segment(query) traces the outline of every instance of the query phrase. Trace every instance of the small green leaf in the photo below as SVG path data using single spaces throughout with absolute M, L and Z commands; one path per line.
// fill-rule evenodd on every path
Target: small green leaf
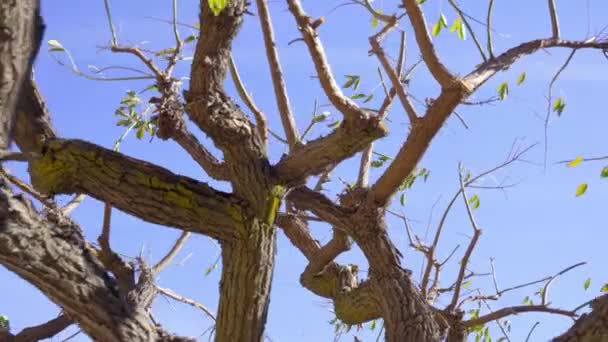
M 601 287 L 600 292 L 604 293 L 607 292 L 608 292 L 608 283 L 605 284 Z
M 497 91 L 501 100 L 504 100 L 507 96 L 508 95 L 509 87 L 507 82 L 502 82 L 497 89 Z
M 195 41 L 198 38 L 194 35 L 191 35 L 189 36 L 184 39 L 184 43 L 187 43 Z
M 462 284 L 462 287 L 466 289 L 469 288 L 469 287 L 472 283 L 472 281 L 470 280 L 467 281 Z
M 522 304 L 525 304 L 529 302 L 530 301 L 530 297 L 528 296 L 527 296 L 523 299 Z
M 367 96 L 363 101 L 363 103 L 366 103 L 372 100 L 374 96 L 375 95 L 371 94 Z
M 376 325 L 376 320 L 372 320 L 371 324 L 370 325 L 370 329 L 373 330 L 375 329 Z
M 575 167 L 581 163 L 583 159 L 581 156 L 579 156 L 571 161 L 566 165 L 569 167 Z
M 608 166 L 606 166 L 602 169 L 601 174 L 601 178 L 608 178 Z
M 466 40 L 466 27 L 464 25 L 460 25 L 457 32 L 460 39 L 462 40 Z
M 428 0 L 417 0 L 417 2 L 420 6 L 421 5 L 427 1 Z
M 404 206 L 405 204 L 405 192 L 403 192 L 402 194 L 401 192 L 400 198 L 400 202 L 401 206 Z
M 352 86 L 355 91 L 358 87 L 360 82 L 360 76 L 356 75 L 346 75 L 344 76 L 348 79 L 347 80 L 343 85 L 342 87 L 344 88 L 348 88 Z
M 588 185 L 587 183 L 581 183 L 577 188 L 575 193 L 576 197 L 582 196 L 587 191 Z
M 587 278 L 584 283 L 583 286 L 584 290 L 588 290 L 591 284 L 591 278 Z
M 320 113 L 313 118 L 312 122 L 315 123 L 321 122 L 326 120 L 327 119 L 329 115 L 324 113 Z
M 566 105 L 565 101 L 560 97 L 558 97 L 554 102 L 553 107 L 553 111 L 557 113 L 559 117 L 562 114 L 564 109 Z
M 370 166 L 373 168 L 379 168 L 383 166 L 383 162 L 378 160 L 375 160 L 371 162 Z
M 468 199 L 469 204 L 472 205 L 472 208 L 475 209 L 479 208 L 480 204 L 480 200 L 478 195 L 475 195 Z
M 336 121 L 332 123 L 327 125 L 327 127 L 332 128 L 336 128 L 334 127 L 340 126 L 338 125 L 342 122 L 339 120 Z
M 371 23 L 371 27 L 374 28 L 376 28 L 379 22 L 379 21 L 376 15 L 372 15 Z M 382 11 L 380 10 L 374 10 L 378 13 L 382 13 Z
M 366 95 L 362 93 L 358 93 L 350 97 L 353 99 L 358 99 L 366 97 Z
M 208 3 L 211 10 L 215 16 L 218 16 L 221 12 L 226 6 L 227 4 L 227 0 L 208 0 Z
M 443 26 L 440 19 L 433 25 L 432 31 L 432 35 L 435 36 L 439 35 L 441 31 Z
M 520 85 L 525 81 L 526 77 L 526 72 L 522 72 L 518 77 L 517 81 L 517 85 Z
M 439 19 L 439 23 L 440 22 L 442 26 L 447 28 L 448 27 L 448 23 L 447 19 L 443 13 L 442 12 Z
M 138 128 L 137 127 L 136 135 L 137 139 L 142 139 L 144 136 L 145 132 L 145 128 L 143 125 Z

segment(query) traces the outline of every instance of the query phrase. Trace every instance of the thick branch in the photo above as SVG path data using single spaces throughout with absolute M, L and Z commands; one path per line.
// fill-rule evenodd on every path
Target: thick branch
M 432 140 L 449 116 L 460 102 L 468 95 L 469 91 L 459 82 L 456 87 L 443 91 L 439 97 L 429 107 L 425 116 L 418 125 L 414 125 L 407 139 L 393 160 L 384 173 L 372 187 L 371 193 L 376 203 L 383 205 L 387 204 L 390 198 L 397 190 L 404 180 L 413 170 L 421 159 L 428 148 Z
M 334 226 L 346 229 L 350 224 L 347 211 L 343 208 L 339 206 L 322 194 L 305 187 L 302 187 L 292 190 L 287 197 L 287 200 L 292 201 L 298 210 L 310 211 L 320 218 L 324 221 Z
M 538 39 L 523 43 L 506 51 L 497 57 L 482 64 L 464 78 L 464 82 L 466 82 L 471 89 L 477 89 L 499 71 L 506 70 L 519 59 L 525 56 L 536 52 L 541 49 L 559 47 L 575 49 L 594 49 L 603 50 L 608 49 L 608 40 L 603 40 L 575 41 L 556 39 Z
M 368 118 L 358 118 L 348 121 L 343 121 L 337 129 L 329 135 L 313 140 L 291 152 L 290 154 L 283 157 L 275 167 L 275 171 L 278 177 L 286 183 L 299 182 L 308 176 L 315 175 L 322 172 L 330 165 L 336 164 L 350 157 L 366 148 L 373 141 L 388 134 L 385 124 L 379 119 L 375 117 Z
M 225 193 L 217 191 L 206 185 L 189 178 L 176 175 L 165 169 L 80 140 L 65 140 L 57 139 L 49 142 L 42 157 L 31 162 L 29 169 L 33 184 L 38 190 L 49 194 L 86 193 L 119 209 L 153 223 L 169 226 L 174 226 L 187 231 L 202 233 L 218 239 L 229 239 L 233 233 L 232 227 L 242 225 L 242 210 L 236 199 Z
M 15 196 L 10 193 L 4 180 L 0 181 L 0 263 L 39 289 L 51 300 L 63 308 L 66 314 L 74 319 L 87 334 L 96 340 L 112 342 L 117 341 L 170 341 L 163 339 L 164 333 L 148 321 L 145 313 L 136 303 L 124 301 L 120 296 L 116 285 L 95 256 L 95 252 L 85 241 L 81 229 L 69 220 L 49 221 L 39 216 L 28 201 L 24 200 L 22 196 Z
M 341 266 L 331 260 L 320 272 L 312 272 L 314 266 L 309 265 L 300 278 L 302 285 L 312 292 L 326 298 L 333 299 L 335 315 L 343 322 L 349 324 L 360 324 L 380 317 L 380 311 L 375 297 L 368 283 L 364 282 L 359 284 L 356 278 L 356 273 L 353 266 Z M 281 215 L 277 222 L 291 242 L 303 253 L 312 264 L 320 253 L 327 252 L 330 248 L 322 248 L 309 232 L 306 222 L 294 215 Z
M 575 312 L 560 309 L 552 308 L 548 307 L 544 305 L 522 305 L 511 307 L 503 308 L 486 315 L 468 320 L 461 323 L 466 327 L 471 327 L 484 324 L 493 321 L 495 321 L 508 316 L 526 312 L 541 312 L 562 315 L 570 317 L 576 316 Z
M 434 48 L 424 15 L 417 0 L 403 0 L 403 5 L 406 9 L 415 34 L 416 40 L 421 52 L 424 61 L 432 75 L 443 88 L 448 88 L 456 79 L 440 61 Z
M 74 323 L 65 315 L 61 315 L 47 322 L 37 326 L 29 327 L 25 328 L 20 332 L 14 336 L 14 342 L 22 342 L 37 341 L 50 338 L 56 335 Z
M 322 88 L 333 106 L 343 114 L 347 120 L 357 117 L 367 117 L 366 113 L 360 109 L 354 101 L 344 95 L 335 80 L 328 62 L 321 42 L 316 31 L 317 27 L 322 23 L 321 19 L 314 21 L 311 17 L 307 16 L 299 0 L 288 0 L 289 8 L 295 19 L 299 29 L 307 46 L 317 72 Z

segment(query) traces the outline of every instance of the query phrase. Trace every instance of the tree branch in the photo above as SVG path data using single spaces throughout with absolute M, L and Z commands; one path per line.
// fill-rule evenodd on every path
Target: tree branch
M 276 48 L 273 29 L 269 11 L 267 4 L 267 0 L 257 0 L 258 13 L 263 33 L 265 47 L 272 78 L 275 95 L 282 123 L 290 150 L 297 146 L 300 140 L 291 108 L 284 78 L 279 59 L 278 52 Z
M 416 0 L 402 0 L 403 6 L 407 11 L 411 23 L 414 30 L 416 40 L 422 55 L 422 57 L 429 70 L 437 82 L 444 88 L 448 88 L 452 86 L 452 83 L 456 81 L 456 77 L 450 73 L 446 67 L 442 64 L 437 55 L 432 42 L 431 37 L 427 28 L 427 24 L 420 6 Z
M 35 326 L 25 328 L 13 337 L 15 342 L 20 342 L 37 341 L 45 339 L 51 338 L 68 327 L 73 324 L 73 321 L 63 314 L 45 323 Z
M 179 237 L 166 255 L 151 269 L 152 273 L 156 275 L 160 273 L 164 268 L 170 264 L 173 259 L 180 251 L 187 241 L 191 234 L 190 232 L 183 232 Z
M 552 34 L 552 38 L 557 39 L 561 38 L 560 37 L 560 29 L 559 25 L 557 12 L 555 2 L 555 0 L 548 0 L 549 11 L 551 20 Z
M 275 171 L 278 177 L 287 183 L 300 182 L 308 176 L 318 174 L 322 172 L 330 165 L 336 164 L 350 157 L 356 153 L 364 149 L 373 141 L 384 136 L 388 133 L 386 125 L 377 117 L 361 118 L 357 118 L 347 121 L 343 121 L 338 128 L 328 135 L 311 141 L 293 151 L 281 159 L 275 167 Z
M 562 315 L 570 317 L 574 317 L 577 315 L 571 311 L 553 308 L 548 307 L 544 305 L 524 305 L 520 306 L 516 306 L 504 308 L 495 311 L 489 314 L 468 320 L 462 322 L 463 326 L 467 327 L 471 327 L 484 324 L 493 321 L 495 321 L 508 316 L 526 312 L 541 312 Z
M 175 300 L 192 306 L 202 311 L 210 318 L 214 321 L 216 321 L 216 317 L 207 307 L 200 303 L 191 299 L 181 296 L 169 289 L 156 286 L 158 292 L 170 298 Z
M 330 67 L 325 55 L 322 44 L 316 31 L 315 21 L 305 13 L 299 0 L 288 0 L 289 8 L 295 19 L 299 29 L 307 46 L 317 72 L 322 87 L 325 93 L 334 107 L 344 115 L 346 120 L 369 116 L 353 101 L 344 95 L 340 89 L 334 78 Z
M 408 98 L 398 73 L 391 65 L 385 53 L 380 44 L 380 42 L 388 33 L 392 29 L 397 26 L 397 18 L 393 16 L 393 19 L 379 32 L 369 38 L 370 43 L 372 47 L 372 50 L 377 57 L 391 81 L 393 88 L 396 92 L 408 116 L 411 126 L 416 125 L 419 120 L 418 115 L 411 102 Z
M 29 169 L 34 187 L 46 194 L 85 193 L 102 201 L 109 202 L 112 206 L 150 222 L 162 225 L 178 227 L 183 230 L 201 233 L 222 240 L 228 239 L 232 237 L 234 227 L 242 224 L 243 209 L 237 199 L 228 194 L 214 190 L 205 184 L 186 177 L 176 175 L 165 169 L 80 140 L 66 140 L 56 139 L 47 143 L 44 155 L 39 159 L 32 161 Z

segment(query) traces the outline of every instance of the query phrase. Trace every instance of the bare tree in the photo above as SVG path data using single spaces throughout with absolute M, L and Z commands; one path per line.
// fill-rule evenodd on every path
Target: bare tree
M 458 74 L 446 67 L 434 46 L 421 5 L 423 1 L 403 0 L 393 13 L 378 13 L 369 1 L 353 0 L 384 26 L 369 39 L 371 53 L 376 56 L 390 83 L 386 86 L 386 100 L 376 113 L 344 95 L 332 72 L 318 30 L 325 20 L 308 16 L 300 0 L 287 0 L 287 5 L 315 67 L 320 85 L 333 107 L 342 114 L 342 119 L 329 135 L 305 142 L 295 125 L 266 0 L 256 0 L 276 100 L 289 151 L 274 165 L 267 159 L 267 120 L 243 86 L 231 56 L 231 47 L 250 5 L 245 0 L 202 0 L 199 37 L 195 49 L 188 90 L 181 95 L 178 79 L 172 74 L 185 45 L 179 33 L 174 3 L 175 46 L 162 54 L 167 62 L 160 66 L 145 49 L 119 44 L 106 3 L 112 37 L 111 52 L 135 57 L 145 67 L 145 77 L 153 79 L 159 95 L 149 100 L 156 112 L 152 120 L 134 125 L 149 125 L 157 138 L 176 141 L 212 179 L 230 182 L 232 193 L 222 192 L 198 180 L 176 174 L 164 168 L 82 140 L 58 138 L 41 95 L 30 78 L 20 87 L 36 50 L 31 18 L 37 18 L 34 1 L 23 1 L 16 16 L 2 5 L 1 22 L 14 34 L 2 38 L 1 62 L 3 82 L 1 93 L 4 148 L 12 136 L 22 153 L 5 153 L 3 159 L 26 160 L 33 188 L 4 173 L 0 180 L 0 263 L 39 289 L 91 338 L 102 341 L 187 341 L 193 339 L 171 335 L 155 322 L 149 308 L 158 293 L 201 309 L 214 318 L 216 341 L 262 341 L 266 321 L 275 259 L 276 227 L 280 227 L 309 262 L 300 279 L 303 286 L 317 295 L 332 300 L 337 318 L 350 326 L 382 318 L 387 341 L 462 341 L 480 325 L 522 312 L 544 312 L 578 318 L 577 310 L 554 309 L 546 299 L 549 286 L 560 273 L 540 280 L 545 286 L 540 304 L 508 307 L 465 319 L 463 303 L 493 300 L 512 288 L 501 290 L 495 281 L 496 294 L 465 294 L 462 290 L 470 274 L 467 267 L 482 231 L 476 222 L 467 192 L 480 178 L 520 158 L 526 150 L 512 152 L 505 163 L 474 177 L 461 170 L 459 188 L 444 214 L 430 246 L 410 234 L 410 244 L 428 260 L 420 284 L 414 281 L 386 229 L 387 206 L 396 193 L 416 175 L 414 170 L 443 125 L 474 92 L 500 71 L 506 70 L 519 59 L 544 49 L 596 50 L 607 53 L 608 39 L 596 36 L 581 42 L 561 39 L 556 5 L 548 0 L 552 36 L 522 43 L 502 52 L 494 52 L 491 26 L 492 0 L 487 13 L 487 47 L 482 46 L 457 3 L 450 1 L 463 22 L 458 30 L 469 29 L 483 60 L 469 72 Z M 164 268 L 192 233 L 205 235 L 219 241 L 223 253 L 219 308 L 216 316 L 202 305 L 154 284 L 155 275 Z M 109 240 L 113 207 L 152 223 L 177 228 L 184 232 L 167 255 L 152 267 L 141 258 L 129 263 L 111 249 Z M 405 37 L 403 33 L 400 57 L 394 67 L 381 42 L 400 25 L 411 25 L 423 62 L 440 87 L 440 93 L 417 110 L 405 84 L 407 74 L 403 60 Z M 446 215 L 456 200 L 464 201 L 473 235 L 460 263 L 457 279 L 450 287 L 441 288 L 438 279 L 445 261 L 438 260 L 435 253 Z M 368 177 L 374 141 L 389 134 L 385 122 L 387 110 L 396 96 L 407 115 L 410 130 L 400 149 L 378 180 L 370 184 Z M 105 203 L 103 230 L 97 247 L 85 240 L 81 229 L 51 197 L 58 194 L 88 195 Z M 581 316 L 570 330 L 556 340 L 565 341 L 608 339 L 606 320 L 608 296 L 593 301 L 593 313 Z M 334 167 L 362 151 L 359 181 L 341 194 L 337 203 L 321 192 L 321 185 Z M 359 282 L 356 265 L 340 265 L 333 260 L 349 249 L 354 241 L 370 263 L 368 277 Z M 311 234 L 307 222 L 313 218 L 333 226 L 333 238 L 323 246 Z M 252 121 L 223 88 L 229 71 L 256 122 Z M 207 135 L 224 156 L 217 158 L 188 130 L 186 119 Z M 23 195 L 15 195 L 8 185 L 13 182 L 44 205 L 44 212 L 37 211 Z M 434 305 L 438 295 L 451 295 L 450 303 L 442 309 Z M 320 176 L 319 185 L 312 189 L 304 184 L 312 176 Z M 21 87 L 17 109 L 11 104 Z M 16 112 L 16 123 L 11 131 L 12 114 Z M 54 42 L 51 47 L 60 51 L 64 48 Z M 284 203 L 287 212 L 278 212 Z

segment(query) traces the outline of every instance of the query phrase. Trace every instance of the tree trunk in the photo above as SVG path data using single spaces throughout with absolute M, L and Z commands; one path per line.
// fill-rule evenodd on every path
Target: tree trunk
M 254 219 L 248 226 L 242 239 L 222 244 L 222 258 L 223 262 L 222 277 L 220 285 L 220 298 L 216 332 L 216 341 L 221 342 L 237 341 L 242 342 L 257 342 L 262 341 L 268 310 L 275 255 L 276 232 L 273 226 Z
M 39 14 L 39 0 L 10 0 L 8 1 L 0 1 L 0 149 L 6 149 L 10 141 L 14 118 L 15 108 L 23 80 L 27 78 L 40 44 L 43 29 L 42 20 Z

